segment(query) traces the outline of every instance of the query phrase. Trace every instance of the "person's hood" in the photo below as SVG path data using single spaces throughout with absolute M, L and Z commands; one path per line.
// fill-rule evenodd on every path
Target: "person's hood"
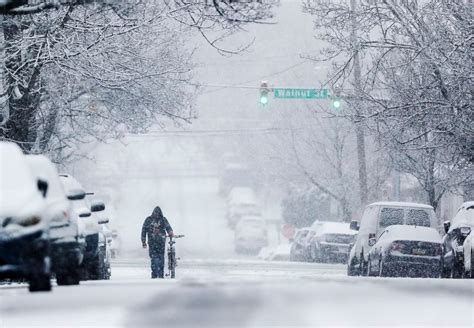
M 162 218 L 163 216 L 161 208 L 157 206 L 153 211 L 152 216 L 153 218 L 158 219 Z

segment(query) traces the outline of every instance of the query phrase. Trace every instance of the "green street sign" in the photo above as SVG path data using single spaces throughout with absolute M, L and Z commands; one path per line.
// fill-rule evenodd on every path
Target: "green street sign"
M 304 89 L 282 88 L 273 88 L 274 98 L 287 99 L 325 99 L 329 98 L 328 89 Z

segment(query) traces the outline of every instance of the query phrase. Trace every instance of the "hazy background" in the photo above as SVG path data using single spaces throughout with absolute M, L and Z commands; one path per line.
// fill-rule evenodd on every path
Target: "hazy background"
M 313 38 L 311 17 L 302 13 L 300 1 L 283 1 L 269 25 L 255 24 L 227 39 L 221 46 L 227 50 L 234 50 L 240 46 L 251 45 L 245 51 L 231 56 L 221 54 L 197 35 L 189 37 L 189 46 L 195 49 L 195 80 L 198 84 L 199 95 L 196 102 L 198 118 L 190 124 L 178 126 L 167 124 L 164 132 L 159 126 L 147 135 L 130 135 L 119 141 L 83 146 L 89 158 L 69 165 L 68 170 L 111 205 L 108 212 L 112 228 L 117 229 L 121 237 L 123 249 L 130 254 L 147 254 L 140 249 L 140 231 L 142 222 L 158 204 L 177 232 L 187 236 L 179 245 L 181 251 L 192 256 L 233 256 L 233 233 L 226 225 L 226 199 L 218 195 L 219 174 L 223 164 L 221 158 L 225 152 L 234 152 L 242 163 L 248 163 L 258 172 L 271 171 L 273 161 L 269 154 L 279 151 L 280 132 L 272 131 L 311 106 L 320 107 L 321 103 L 313 103 L 271 99 L 266 108 L 259 104 L 259 89 L 232 88 L 223 86 L 242 86 L 259 87 L 261 80 L 267 80 L 270 85 L 284 87 L 319 87 L 327 74 L 325 67 L 308 60 L 307 56 L 315 55 L 319 49 L 318 41 Z M 267 183 L 259 193 L 265 218 L 274 220 L 281 219 L 280 201 L 284 188 L 277 183 Z M 273 244 L 277 242 L 276 233 L 271 236 Z

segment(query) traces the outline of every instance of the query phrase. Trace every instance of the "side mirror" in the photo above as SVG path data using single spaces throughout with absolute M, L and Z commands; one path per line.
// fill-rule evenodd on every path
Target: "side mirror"
M 368 245 L 371 247 L 375 245 L 377 240 L 374 238 L 370 238 L 368 241 Z
M 97 212 L 104 211 L 105 209 L 105 204 L 101 201 L 94 201 L 91 205 L 91 212 Z
M 80 189 L 73 189 L 75 190 L 70 190 L 67 195 L 68 200 L 74 201 L 75 200 L 80 200 L 84 199 L 86 195 L 84 191 Z
M 107 218 L 102 218 L 104 219 L 100 219 L 98 222 L 98 224 L 105 224 L 109 223 L 109 219 Z
M 450 221 L 445 221 L 443 224 L 445 233 L 448 233 L 449 230 L 451 225 Z
M 352 230 L 359 231 L 360 226 L 359 225 L 358 221 L 351 221 L 350 224 L 350 229 Z
M 90 210 L 86 207 L 81 207 L 77 209 L 76 208 L 75 213 L 81 218 L 90 217 L 91 215 L 91 214 Z
M 92 215 L 91 212 L 86 209 L 83 210 L 79 212 L 79 217 L 83 218 L 88 217 L 90 217 Z
M 45 198 L 47 194 L 48 188 L 48 182 L 44 180 L 38 179 L 37 182 L 37 186 L 38 190 L 42 193 L 43 198 Z

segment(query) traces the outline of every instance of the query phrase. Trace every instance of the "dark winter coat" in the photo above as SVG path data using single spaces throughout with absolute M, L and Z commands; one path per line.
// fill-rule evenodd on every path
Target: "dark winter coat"
M 163 256 L 166 244 L 166 233 L 170 234 L 174 233 L 173 232 L 172 228 L 168 221 L 163 215 L 160 207 L 156 207 L 153 212 L 151 216 L 147 217 L 143 223 L 141 235 L 142 243 L 145 244 L 148 236 L 148 243 L 149 253 L 150 257 Z

